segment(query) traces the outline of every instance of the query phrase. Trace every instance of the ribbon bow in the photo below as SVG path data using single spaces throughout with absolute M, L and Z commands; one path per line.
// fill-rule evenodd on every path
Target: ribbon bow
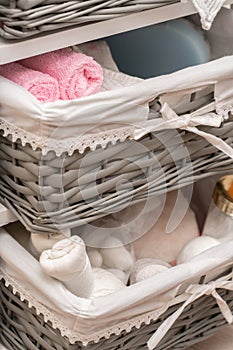
M 200 115 L 200 111 L 195 111 L 189 114 L 185 114 L 178 117 L 177 113 L 165 102 L 160 111 L 163 118 L 163 121 L 157 119 L 150 120 L 144 125 L 134 131 L 134 137 L 136 140 L 142 137 L 147 133 L 167 129 L 180 129 L 189 131 L 204 138 L 212 145 L 220 150 L 233 159 L 233 151 L 232 147 L 228 145 L 225 141 L 213 135 L 206 132 L 202 131 L 197 128 L 198 125 L 203 125 L 207 126 L 220 127 L 223 120 L 221 116 L 212 112 Z
M 233 321 L 233 316 L 231 311 L 229 307 L 216 290 L 219 288 L 233 291 L 233 281 L 228 281 L 220 279 L 216 281 L 212 281 L 207 284 L 199 285 L 191 285 L 186 289 L 185 293 L 187 293 L 188 298 L 179 309 L 166 319 L 156 331 L 153 335 L 149 340 L 147 344 L 149 350 L 153 350 L 166 334 L 187 306 L 204 295 L 211 295 L 215 298 L 221 312 L 224 317 L 230 325 Z

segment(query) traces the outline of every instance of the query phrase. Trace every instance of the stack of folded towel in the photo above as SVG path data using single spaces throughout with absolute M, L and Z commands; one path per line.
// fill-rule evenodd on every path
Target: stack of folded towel
M 48 102 L 53 102 L 57 100 L 72 100 L 78 98 L 87 96 L 99 92 L 103 81 L 103 71 L 101 66 L 91 57 L 82 53 L 75 52 L 70 48 L 66 48 L 24 59 L 20 61 L 2 65 L 0 65 L 0 75 L 18 84 L 26 89 L 40 101 L 43 103 Z

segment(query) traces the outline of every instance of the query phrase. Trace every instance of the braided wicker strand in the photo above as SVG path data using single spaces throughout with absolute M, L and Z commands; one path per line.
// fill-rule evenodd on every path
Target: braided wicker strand
M 11 287 L 5 287 L 3 279 L 1 282 L 1 297 L 0 340 L 2 344 L 6 346 L 8 350 L 34 350 L 38 349 L 43 350 L 51 350 L 55 349 L 60 350 L 109 350 L 121 348 L 127 350 L 138 350 L 147 349 L 147 342 L 150 337 L 166 318 L 170 316 L 180 305 L 171 306 L 167 311 L 159 320 L 151 322 L 149 325 L 141 325 L 140 329 L 134 328 L 129 333 L 125 331 L 118 335 L 111 335 L 109 339 L 102 339 L 97 343 L 90 342 L 86 347 L 80 343 L 70 344 L 67 338 L 61 336 L 60 332 L 56 329 L 52 328 L 51 324 L 45 322 L 42 315 L 37 315 L 35 309 L 29 308 L 26 301 L 21 301 L 18 295 L 13 294 Z M 197 300 L 186 309 L 160 343 L 155 350 L 184 349 L 209 337 L 226 324 L 226 321 L 221 314 L 215 300 L 210 296 L 204 296 Z M 233 311 L 233 292 L 229 292 L 222 290 L 219 293 Z

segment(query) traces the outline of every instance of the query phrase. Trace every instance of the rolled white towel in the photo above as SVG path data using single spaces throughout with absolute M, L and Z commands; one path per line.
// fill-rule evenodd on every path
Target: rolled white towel
M 71 234 L 70 230 L 66 230 L 66 231 L 56 233 L 52 233 L 46 234 L 48 233 L 39 234 L 35 233 L 31 233 L 28 245 L 28 249 L 31 254 L 38 260 L 40 256 L 43 251 L 52 248 L 52 247 L 56 242 L 71 236 Z
M 125 284 L 115 275 L 109 271 L 102 268 L 93 268 L 94 280 L 94 289 L 90 297 L 91 299 L 107 295 L 115 292 L 124 288 L 126 288 Z
M 53 245 L 52 249 L 43 252 L 40 257 L 40 261 L 41 267 L 46 274 L 59 280 L 63 282 L 67 289 L 77 296 L 87 298 L 91 295 L 94 287 L 94 278 L 93 273 L 89 259 L 87 255 L 84 241 L 78 236 L 72 236 L 72 237 L 59 241 Z

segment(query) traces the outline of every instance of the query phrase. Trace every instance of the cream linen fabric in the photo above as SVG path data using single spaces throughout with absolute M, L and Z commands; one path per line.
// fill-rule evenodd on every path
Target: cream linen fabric
M 110 70 L 115 71 L 119 71 L 117 66 L 112 56 L 111 51 L 106 41 L 104 40 L 97 40 L 99 41 L 95 41 L 79 44 L 78 46 L 74 46 L 73 49 L 76 51 L 81 52 L 87 55 L 92 57 L 103 67 Z
M 8 122 L 37 136 L 48 138 L 63 139 L 88 133 L 103 131 L 110 127 L 126 125 L 124 123 L 132 123 L 145 120 L 147 118 L 148 108 L 146 104 L 141 104 L 136 101 L 131 100 L 130 96 L 128 96 L 128 104 L 118 108 L 121 94 L 121 88 L 125 89 L 130 85 L 137 83 L 140 79 L 130 77 L 122 73 L 104 69 L 104 77 L 105 81 L 103 87 L 105 91 L 83 98 L 67 101 L 58 100 L 53 103 L 47 103 L 43 104 L 24 89 L 16 84 L 0 76 L 0 87 L 1 91 L 0 102 L 2 105 L 0 116 Z
M 158 317 L 170 305 L 178 301 L 174 299 L 178 286 L 192 278 L 203 275 L 210 270 L 232 262 L 233 256 L 233 241 L 226 244 L 222 244 L 207 251 L 185 264 L 173 267 L 146 280 L 125 288 L 113 294 L 91 300 L 77 297 L 68 291 L 61 283 L 47 276 L 43 273 L 37 260 L 35 259 L 3 229 L 0 229 L 0 273 L 6 278 L 8 282 L 14 285 L 14 291 L 18 290 L 22 297 L 29 299 L 29 304 L 35 307 L 46 315 L 46 319 L 57 325 L 62 330 L 62 334 L 67 335 L 71 342 L 79 339 L 85 343 L 93 339 L 98 340 L 102 335 L 107 337 L 112 333 L 118 333 L 122 329 L 130 329 L 134 326 Z M 179 299 L 185 300 L 187 295 L 182 295 Z

